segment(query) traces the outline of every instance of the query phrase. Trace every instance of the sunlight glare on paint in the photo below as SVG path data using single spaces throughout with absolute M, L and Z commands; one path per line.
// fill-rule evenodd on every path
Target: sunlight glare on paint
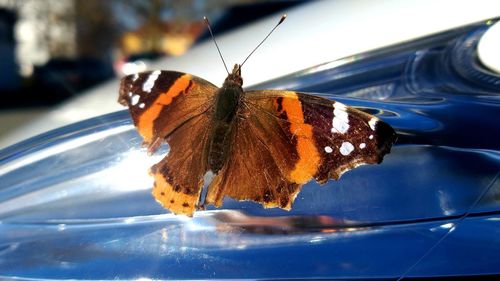
M 443 229 L 449 229 L 450 232 L 454 231 L 456 227 L 457 226 L 453 223 L 446 223 L 439 226 L 439 227 Z
M 107 181 L 113 181 L 108 184 L 119 192 L 149 189 L 153 186 L 153 178 L 148 175 L 147 171 L 154 163 L 159 162 L 164 155 L 154 154 L 156 155 L 149 156 L 141 150 L 132 150 L 121 155 L 118 163 L 114 165 L 114 166 L 102 171 L 102 178 L 104 184 Z

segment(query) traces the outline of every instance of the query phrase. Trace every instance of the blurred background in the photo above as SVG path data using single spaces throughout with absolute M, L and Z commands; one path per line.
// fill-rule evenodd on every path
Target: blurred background
M 37 134 L 84 119 L 122 109 L 116 102 L 119 77 L 148 69 L 169 69 L 194 73 L 218 85 L 225 79 L 225 71 L 202 20 L 203 16 L 209 17 L 214 31 L 229 66 L 242 60 L 276 23 L 282 13 L 289 13 L 288 19 L 244 67 L 243 74 L 247 87 L 317 65 L 362 52 L 375 49 L 497 16 L 500 12 L 500 1 L 395 1 L 309 1 L 199 0 L 174 1 L 152 0 L 105 0 L 0 0 L 0 149 Z
M 38 117 L 62 102 L 75 97 L 84 91 L 111 79 L 145 69 L 147 62 L 162 57 L 182 56 L 193 44 L 206 39 L 206 28 L 202 20 L 203 16 L 208 16 L 219 34 L 269 14 L 301 3 L 301 1 L 236 1 L 226 0 L 210 1 L 114 0 L 108 1 L 90 0 L 0 0 L 0 123 L 0 138 L 15 128 Z

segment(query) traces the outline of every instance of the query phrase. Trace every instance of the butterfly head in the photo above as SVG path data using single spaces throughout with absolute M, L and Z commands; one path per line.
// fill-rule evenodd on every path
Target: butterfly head
M 227 77 L 224 82 L 224 86 L 231 86 L 242 87 L 243 83 L 243 80 L 241 76 L 241 65 L 237 64 L 236 63 L 232 71 Z
M 215 45 L 223 63 L 225 68 L 228 73 L 228 77 L 224 81 L 223 87 L 231 87 L 242 88 L 243 80 L 241 76 L 241 67 L 249 58 L 265 41 L 278 26 L 285 20 L 287 15 L 283 14 L 279 21 L 276 25 L 268 34 L 253 50 L 245 59 L 241 64 L 235 64 L 232 73 L 229 73 L 227 66 L 216 41 L 213 35 L 211 27 L 208 18 L 204 16 L 204 20 L 206 24 Z

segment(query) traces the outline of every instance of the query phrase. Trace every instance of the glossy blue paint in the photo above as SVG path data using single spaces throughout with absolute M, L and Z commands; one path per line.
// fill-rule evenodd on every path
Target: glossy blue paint
M 59 129 L 0 151 L 0 278 L 93 279 L 197 279 L 386 278 L 500 274 L 500 182 L 499 119 L 500 77 L 489 72 L 476 62 L 474 52 L 478 37 L 488 28 L 488 24 L 476 24 L 412 42 L 316 67 L 254 88 L 286 88 L 317 93 L 375 114 L 393 126 L 399 134 L 399 141 L 381 165 L 360 167 L 345 174 L 340 181 L 331 181 L 324 187 L 311 182 L 303 188 L 290 212 L 277 209 L 264 210 L 256 203 L 226 200 L 222 209 L 199 212 L 191 219 L 166 214 L 150 195 L 151 180 L 144 171 L 159 158 L 147 158 L 126 111 L 88 120 Z

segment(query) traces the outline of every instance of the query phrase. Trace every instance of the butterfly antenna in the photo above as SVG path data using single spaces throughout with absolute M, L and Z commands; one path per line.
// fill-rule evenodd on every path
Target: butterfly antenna
M 256 50 L 260 47 L 273 32 L 286 18 L 287 16 L 287 14 L 283 14 L 279 21 L 263 40 L 257 45 L 254 49 L 246 58 L 240 65 L 240 70 L 241 68 L 241 67 Z
M 229 74 L 229 72 L 226 64 L 220 50 L 218 45 L 213 34 L 208 18 L 205 15 L 204 20 L 207 26 L 212 38 L 215 45 L 217 49 L 223 63 L 227 73 Z

